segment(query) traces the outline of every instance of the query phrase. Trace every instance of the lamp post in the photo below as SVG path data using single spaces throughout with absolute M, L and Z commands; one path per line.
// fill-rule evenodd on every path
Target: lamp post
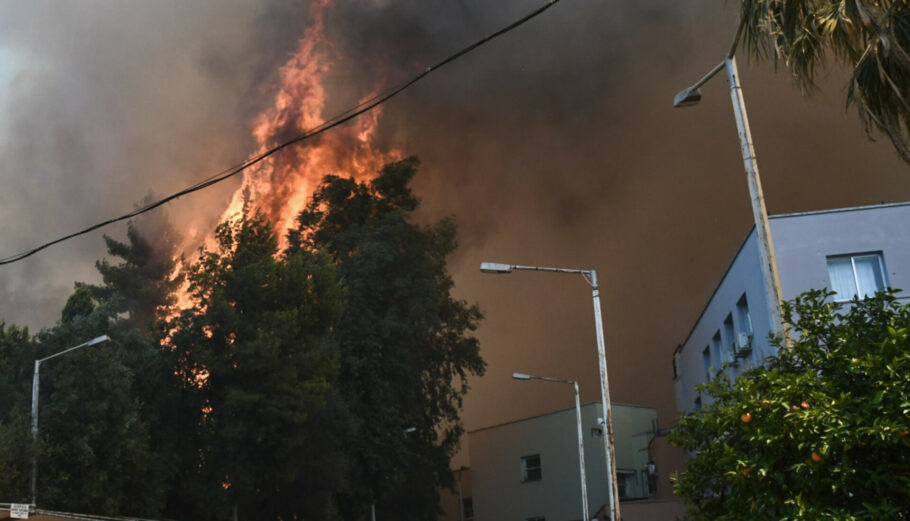
M 574 388 L 575 398 L 576 419 L 578 442 L 579 468 L 581 485 L 583 521 L 590 521 L 587 493 L 585 468 L 584 461 L 584 453 L 583 434 L 581 418 L 581 411 L 578 382 L 574 380 L 566 380 L 549 377 L 535 376 L 522 373 L 513 373 L 512 378 L 520 380 L 529 380 L 534 379 L 552 382 L 571 384 Z
M 604 438 L 605 450 L 605 461 L 607 473 L 610 520 L 616 521 L 620 519 L 615 461 L 614 438 L 612 422 L 612 411 L 609 393 L 609 386 L 600 300 L 596 271 L 592 269 L 588 270 L 514 265 L 499 263 L 483 262 L 480 268 L 482 272 L 487 273 L 507 274 L 515 270 L 524 270 L 576 274 L 580 274 L 592 289 L 598 358 L 599 364 L 602 404 L 604 412 L 607 434 Z
M 777 337 L 787 341 L 782 315 L 782 294 L 779 274 L 754 148 L 735 57 L 735 53 L 745 20 L 741 20 L 730 49 L 721 62 L 693 85 L 679 92 L 674 98 L 673 106 L 676 108 L 696 105 L 701 99 L 700 87 L 716 75 L 722 69 L 726 70 L 744 165 L 747 177 L 760 256 L 762 271 L 771 318 L 772 329 Z
M 102 335 L 82 344 L 69 348 L 47 357 L 41 359 L 35 360 L 34 365 L 32 392 L 31 415 L 31 431 L 33 444 L 32 465 L 32 469 L 30 481 L 31 497 L 31 503 L 36 506 L 37 454 L 38 428 L 38 410 L 40 378 L 40 364 L 46 361 L 59 356 L 76 350 L 83 347 L 96 345 L 111 340 L 107 335 Z

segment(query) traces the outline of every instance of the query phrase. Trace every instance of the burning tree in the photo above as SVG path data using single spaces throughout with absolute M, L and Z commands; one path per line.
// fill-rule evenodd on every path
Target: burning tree
M 448 218 L 426 228 L 409 222 L 419 203 L 408 186 L 417 169 L 416 158 L 388 164 L 370 183 L 328 175 L 287 237 L 288 248 L 281 252 L 271 224 L 258 213 L 222 224 L 216 233 L 218 249 L 203 252 L 186 273 L 194 306 L 172 320 L 166 344 L 174 351 L 185 394 L 183 411 L 196 419 L 179 422 L 190 429 L 182 438 L 191 445 L 176 502 L 192 506 L 203 519 L 229 515 L 224 506 L 233 505 L 239 518 L 361 519 L 374 503 L 384 519 L 430 520 L 438 517 L 438 487 L 455 485 L 449 463 L 462 431 L 458 418 L 469 375 L 484 372 L 477 340 L 470 335 L 481 316 L 477 308 L 452 298 L 445 258 L 455 249 L 455 226 Z
M 203 518 L 225 518 L 231 506 L 235 514 L 248 519 L 267 509 L 271 518 L 294 516 L 277 504 L 282 496 L 306 493 L 297 488 L 311 435 L 310 417 L 325 407 L 337 370 L 337 357 L 330 335 L 341 313 L 341 293 L 330 258 L 318 251 L 298 251 L 280 255 L 271 225 L 258 214 L 223 223 L 216 232 L 218 246 L 215 251 L 201 251 L 198 261 L 189 267 L 187 275 L 196 306 L 170 321 L 170 334 L 165 343 L 174 351 L 187 407 L 182 410 L 194 418 L 181 423 L 193 430 L 183 434 L 192 448 L 190 461 L 184 461 L 183 487 L 175 493 Z

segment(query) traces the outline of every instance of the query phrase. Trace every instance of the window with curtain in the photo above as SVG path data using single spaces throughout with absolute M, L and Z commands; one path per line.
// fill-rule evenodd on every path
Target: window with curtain
M 845 255 L 828 257 L 827 262 L 831 287 L 836 294 L 834 299 L 843 301 L 852 299 L 857 296 L 864 297 L 871 296 L 886 286 L 884 265 L 881 253 Z

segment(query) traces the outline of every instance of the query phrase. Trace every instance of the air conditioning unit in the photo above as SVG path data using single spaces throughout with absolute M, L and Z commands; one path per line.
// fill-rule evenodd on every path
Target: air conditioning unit
M 752 351 L 752 339 L 753 335 L 750 333 L 738 333 L 735 340 L 735 356 L 740 357 L 745 357 Z

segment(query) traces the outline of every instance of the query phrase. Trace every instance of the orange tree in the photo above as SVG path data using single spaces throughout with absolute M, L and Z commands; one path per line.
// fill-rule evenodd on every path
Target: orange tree
M 685 471 L 675 476 L 674 491 L 687 502 L 692 520 L 770 519 L 821 520 L 910 519 L 910 342 L 908 338 L 910 312 L 890 291 L 846 306 L 830 301 L 831 292 L 812 290 L 785 304 L 784 311 L 793 337 L 791 349 L 783 348 L 764 365 L 740 376 L 733 382 L 723 376 L 699 388 L 712 398 L 710 406 L 682 418 L 671 439 L 690 453 Z

